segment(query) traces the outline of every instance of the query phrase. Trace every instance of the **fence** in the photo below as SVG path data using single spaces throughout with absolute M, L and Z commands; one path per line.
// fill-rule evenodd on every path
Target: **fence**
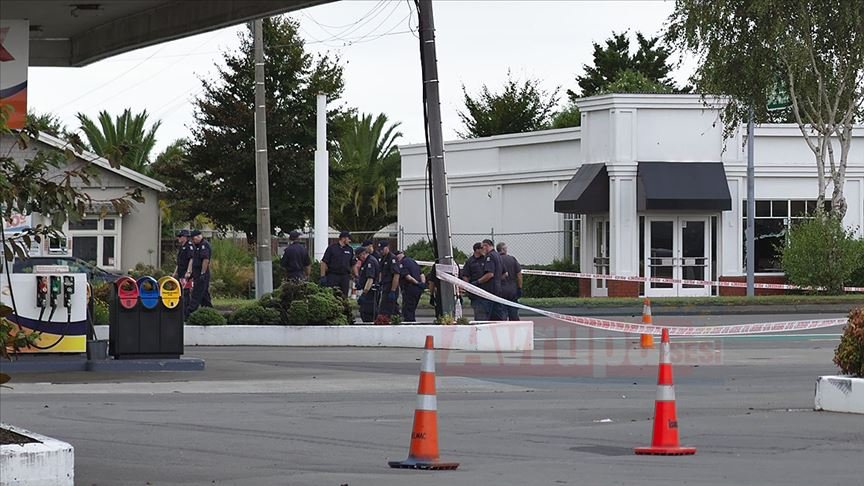
M 502 242 L 507 244 L 508 253 L 516 257 L 522 264 L 531 265 L 547 265 L 556 260 L 568 260 L 579 263 L 579 237 L 578 230 L 572 231 L 507 232 L 496 233 L 493 227 L 488 232 L 466 233 L 451 233 L 452 246 L 469 256 L 472 252 L 473 244 L 488 238 L 496 243 Z M 400 228 L 398 236 L 398 244 L 401 249 L 422 240 L 427 240 L 432 236 L 425 233 L 411 233 L 405 232 Z
M 575 263 L 579 263 L 579 232 L 578 227 L 574 230 L 558 231 L 506 232 L 498 233 L 491 227 L 488 232 L 460 233 L 451 233 L 452 246 L 469 256 L 472 252 L 473 243 L 490 238 L 494 243 L 502 242 L 507 244 L 510 253 L 525 265 L 547 265 L 557 260 L 569 260 Z M 352 243 L 357 246 L 365 239 L 370 238 L 376 241 L 388 240 L 392 248 L 403 249 L 422 240 L 430 240 L 431 234 L 406 232 L 401 228 L 395 232 L 352 230 Z M 162 262 L 175 262 L 177 246 L 175 239 L 162 239 Z M 287 237 L 272 237 L 272 256 L 279 256 L 290 243 Z M 304 243 L 310 255 L 314 260 L 314 233 L 310 232 L 301 236 L 300 241 Z M 246 237 L 227 237 L 214 233 L 208 234 L 204 236 L 210 239 L 229 239 L 235 241 L 239 246 L 248 247 Z M 328 237 L 328 245 L 338 240 L 338 232 L 329 232 Z

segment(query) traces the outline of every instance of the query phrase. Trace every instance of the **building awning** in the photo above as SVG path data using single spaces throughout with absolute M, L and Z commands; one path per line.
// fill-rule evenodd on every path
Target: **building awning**
M 722 162 L 639 162 L 638 167 L 637 197 L 639 210 L 697 210 L 720 211 L 731 210 L 731 198 L 724 168 Z
M 573 177 L 556 198 L 554 202 L 554 210 L 558 213 L 588 214 L 609 212 L 609 179 L 605 164 L 586 164 L 581 166 Z

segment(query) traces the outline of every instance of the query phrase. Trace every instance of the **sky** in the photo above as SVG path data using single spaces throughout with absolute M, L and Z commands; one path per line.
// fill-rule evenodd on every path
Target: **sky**
M 463 108 L 462 86 L 474 94 L 485 84 L 494 91 L 502 87 L 509 70 L 518 80 L 538 79 L 542 88 L 550 93 L 559 88 L 559 105 L 565 106 L 567 88 L 576 89 L 575 77 L 592 58 L 592 41 L 601 43 L 614 32 L 637 31 L 653 35 L 660 32 L 675 3 L 663 0 L 473 1 L 440 0 L 434 3 L 435 24 L 443 126 L 445 140 L 455 139 L 462 126 L 457 112 Z M 55 113 L 70 129 L 79 127 L 75 114 L 81 112 L 95 119 L 101 109 L 115 115 L 130 106 L 134 113 L 146 109 L 151 121 L 162 120 L 152 158 L 176 138 L 186 137 L 194 121 L 192 100 L 200 91 L 201 79 L 213 79 L 223 51 L 239 48 L 238 34 L 246 27 L 235 26 L 117 55 L 81 68 L 29 68 L 28 94 L 30 111 Z M 421 79 L 416 15 L 406 1 L 345 0 L 289 14 L 298 21 L 309 51 L 339 56 L 344 66 L 345 91 L 340 103 L 366 113 L 384 113 L 393 122 L 400 122 L 401 144 L 423 142 Z M 672 75 L 681 84 L 690 74 L 686 63 Z

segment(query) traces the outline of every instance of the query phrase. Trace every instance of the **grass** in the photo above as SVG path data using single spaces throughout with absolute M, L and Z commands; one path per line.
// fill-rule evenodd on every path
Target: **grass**
M 757 306 L 761 305 L 786 306 L 836 304 L 848 304 L 852 306 L 864 306 L 864 294 L 849 294 L 832 296 L 818 295 L 788 295 L 748 297 L 684 297 L 652 298 L 651 302 L 653 307 L 688 307 L 711 306 Z M 522 298 L 520 303 L 530 306 L 541 308 L 574 307 L 589 308 L 641 307 L 643 300 L 639 298 L 595 298 L 557 297 L 555 298 Z M 255 299 L 213 297 L 213 306 L 220 310 L 234 310 L 244 305 L 255 302 Z M 432 308 L 428 304 L 428 296 L 424 296 L 421 300 L 420 308 Z M 466 299 L 465 306 L 469 305 Z

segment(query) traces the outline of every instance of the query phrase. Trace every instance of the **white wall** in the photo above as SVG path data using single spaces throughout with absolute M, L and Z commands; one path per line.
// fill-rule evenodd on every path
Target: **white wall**
M 729 139 L 724 138 L 716 100 L 706 104 L 699 95 L 608 95 L 581 100 L 583 127 L 579 129 L 553 130 L 449 142 L 445 144 L 447 170 L 450 189 L 451 229 L 453 233 L 489 233 L 491 227 L 522 261 L 531 261 L 532 255 L 551 254 L 563 255 L 563 237 L 558 240 L 551 233 L 534 237 L 507 235 L 502 233 L 554 232 L 563 228 L 562 216 L 553 212 L 553 200 L 583 163 L 606 163 L 610 173 L 624 178 L 639 161 L 724 162 L 733 210 L 723 212 L 720 225 L 718 270 L 721 275 L 741 275 L 743 230 L 741 222 L 743 201 L 746 197 L 746 152 L 743 129 L 735 130 Z M 756 128 L 756 199 L 815 199 L 817 192 L 814 158 L 796 125 L 765 125 Z M 399 223 L 407 233 L 424 233 L 427 195 L 424 189 L 425 147 L 415 145 L 402 147 L 402 175 L 400 179 Z M 864 130 L 863 126 L 855 134 L 849 162 L 845 192 L 849 207 L 844 223 L 864 236 Z M 453 243 L 465 252 L 470 248 L 470 238 L 456 236 Z M 590 248 L 582 248 L 583 260 L 590 260 Z M 630 231 L 627 240 L 638 239 L 638 232 Z
M 581 164 L 580 129 L 574 128 L 508 135 L 445 143 L 445 159 L 448 178 L 453 245 L 469 255 L 473 243 L 494 235 L 495 241 L 507 242 L 511 253 L 524 263 L 547 263 L 564 256 L 563 237 L 560 233 L 562 216 L 554 212 L 553 201 Z M 425 147 L 415 145 L 400 147 L 402 158 L 402 176 L 399 181 L 399 224 L 405 232 L 405 246 L 425 236 L 428 222 L 428 194 L 425 189 Z

